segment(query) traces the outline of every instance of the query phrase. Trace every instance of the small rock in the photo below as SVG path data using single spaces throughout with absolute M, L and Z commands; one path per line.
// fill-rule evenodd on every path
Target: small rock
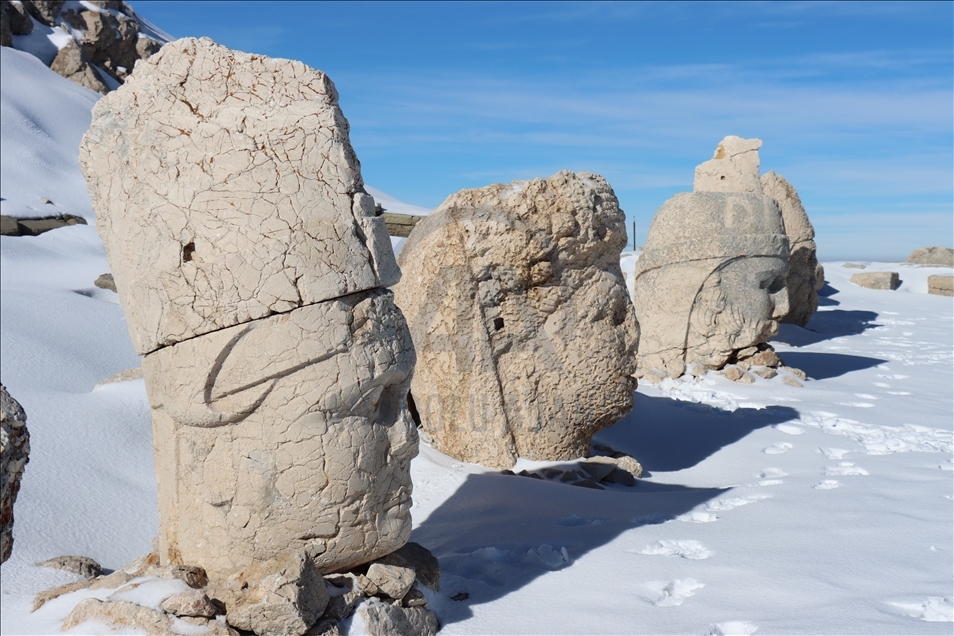
M 433 591 L 439 591 L 440 583 L 440 565 L 438 559 L 426 548 L 415 542 L 409 542 L 393 553 L 404 559 L 409 566 L 413 568 L 419 581 Z
M 594 456 L 582 461 L 578 464 L 580 468 L 590 475 L 595 481 L 601 481 L 613 471 L 617 467 L 617 463 L 614 458 L 601 456 Z
M 762 366 L 753 367 L 749 370 L 756 375 L 764 379 L 771 379 L 777 376 L 778 374 L 774 368 Z
M 633 475 L 637 479 L 641 477 L 644 469 L 640 463 L 635 458 L 621 453 L 618 457 L 615 457 L 616 463 L 619 468 L 628 472 Z
M 183 581 L 193 589 L 200 589 L 206 587 L 209 582 L 208 576 L 203 568 L 197 566 L 179 565 L 169 565 L 150 569 L 148 573 L 163 579 L 178 579 Z
M 29 433 L 26 424 L 26 414 L 22 407 L 7 391 L 6 387 L 0 385 L 0 450 L 0 504 L 0 517 L 2 524 L 0 531 L 0 562 L 5 562 L 11 555 L 13 544 L 14 506 L 19 492 L 21 479 L 30 453 Z
M 161 607 L 166 612 L 182 617 L 193 617 L 214 618 L 218 612 L 218 609 L 205 593 L 198 589 L 194 589 L 187 592 L 183 592 L 172 595 L 162 602 Z
M 89 557 L 72 555 L 64 555 L 35 563 L 35 566 L 42 567 L 48 567 L 67 571 L 81 576 L 87 579 L 92 579 L 103 574 L 101 565 Z
M 783 380 L 785 384 L 794 387 L 799 388 L 804 385 L 796 379 L 790 376 L 783 376 Z
M 865 269 L 867 265 L 866 263 L 851 263 L 847 262 L 843 264 L 843 267 L 847 268 L 858 269 Z
M 580 473 L 575 470 L 570 470 L 565 472 L 564 472 L 560 478 L 560 482 L 566 482 L 575 481 L 580 479 Z
M 117 290 L 113 276 L 111 273 L 106 273 L 100 275 L 94 282 L 94 286 L 104 289 L 110 290 L 116 292 Z
M 757 346 L 751 346 L 745 348 L 738 351 L 736 355 L 737 359 L 741 360 L 752 356 L 756 354 L 759 350 Z
M 356 579 L 356 589 L 365 596 L 373 596 L 379 593 L 377 586 L 364 575 L 359 575 Z
M 954 296 L 954 276 L 948 275 L 930 275 L 928 278 L 928 293 L 930 294 L 946 296 Z
M 724 368 L 723 372 L 725 377 L 730 380 L 735 381 L 742 377 L 745 373 L 743 369 L 736 365 L 729 365 Z
M 788 366 L 780 366 L 779 370 L 783 371 L 803 381 L 807 379 L 806 373 L 800 369 Z
M 750 366 L 778 367 L 782 362 L 774 350 L 770 348 L 767 348 L 749 357 L 746 361 Z
M 305 636 L 342 636 L 337 620 L 325 616 L 320 619 L 306 632 Z
M 628 487 L 633 487 L 636 483 L 636 478 L 628 471 L 616 468 L 602 480 L 605 483 L 616 483 Z
M 378 603 L 370 606 L 361 608 L 369 634 L 373 636 L 432 636 L 437 633 L 439 626 L 436 618 L 430 610 L 422 607 L 403 608 L 399 606 L 382 603 Z
M 878 290 L 896 290 L 900 284 L 899 276 L 897 272 L 871 272 L 867 273 L 862 273 L 851 275 L 850 282 L 862 287 Z
M 416 587 L 412 587 L 401 601 L 402 607 L 422 607 L 427 605 L 427 600 L 423 593 Z
M 584 479 L 579 481 L 573 482 L 572 485 L 587 488 L 601 490 L 605 490 L 605 488 L 592 479 Z
M 49 199 L 45 197 L 41 197 L 40 200 L 42 203 L 50 205 L 53 205 L 53 202 Z
M 393 599 L 400 600 L 406 595 L 413 585 L 416 576 L 413 568 L 376 562 L 371 564 L 366 575 L 369 580 L 376 585 L 379 591 Z

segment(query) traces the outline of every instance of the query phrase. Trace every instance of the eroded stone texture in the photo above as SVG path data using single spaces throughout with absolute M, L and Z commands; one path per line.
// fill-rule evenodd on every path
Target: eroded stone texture
M 823 285 L 823 270 L 817 260 L 814 229 L 794 187 L 780 175 L 772 171 L 760 177 L 764 193 L 768 196 L 774 198 L 782 214 L 785 228 L 790 244 L 789 269 L 786 280 L 789 309 L 788 313 L 780 318 L 783 321 L 805 326 L 818 308 L 817 290 Z M 821 282 L 817 279 L 821 273 Z
M 639 330 L 619 264 L 619 255 L 626 242 L 624 215 L 609 184 L 599 175 L 563 171 L 549 178 L 494 185 L 452 194 L 437 210 L 417 223 L 401 253 L 402 282 L 394 288 L 396 301 L 407 317 L 419 359 L 411 392 L 423 426 L 441 451 L 462 460 L 499 468 L 510 468 L 518 456 L 544 460 L 569 459 L 587 455 L 590 438 L 597 431 L 616 422 L 633 407 L 633 363 Z
M 735 136 L 727 136 L 719 143 L 712 159 L 697 166 L 695 170 L 693 191 L 698 192 L 740 192 L 761 195 L 763 191 L 760 179 L 760 162 L 758 150 L 763 143 L 758 139 L 745 139 Z
M 930 294 L 948 296 L 954 296 L 954 276 L 948 275 L 930 275 L 928 278 L 928 293 Z
M 935 246 L 922 248 L 914 250 L 905 262 L 926 265 L 954 267 L 954 249 L 950 248 Z
M 170 43 L 140 65 L 123 86 L 96 103 L 92 123 L 80 146 L 80 161 L 97 214 L 97 221 L 136 349 L 141 354 L 207 333 L 344 295 L 393 284 L 400 278 L 383 221 L 374 215 L 374 200 L 364 192 L 359 163 L 349 143 L 348 124 L 338 105 L 337 91 L 327 75 L 298 62 L 236 52 L 207 40 L 185 39 Z
M 390 291 L 379 290 L 351 295 L 219 331 L 161 349 L 143 358 L 143 370 L 152 407 L 160 508 L 160 555 L 172 562 L 202 565 L 213 579 L 271 558 L 286 550 L 307 548 L 315 552 L 315 562 L 323 572 L 348 568 L 392 552 L 405 543 L 410 533 L 410 461 L 417 452 L 417 431 L 404 404 L 415 356 L 404 319 L 393 303 Z
M 789 245 L 778 206 L 771 197 L 748 193 L 719 192 L 679 193 L 666 202 L 657 212 L 650 226 L 644 251 L 636 266 L 634 290 L 634 303 L 641 331 L 638 364 L 641 370 L 663 369 L 672 377 L 680 377 L 693 362 L 709 369 L 720 369 L 740 351 L 764 342 L 777 331 L 777 320 L 788 313 L 787 294 L 784 289 Z
M 9 394 L 4 386 L 0 384 L 0 562 L 5 562 L 11 555 L 13 544 L 14 506 L 18 494 L 25 465 L 29 460 L 30 449 L 29 434 L 26 424 L 26 415 L 20 404 Z

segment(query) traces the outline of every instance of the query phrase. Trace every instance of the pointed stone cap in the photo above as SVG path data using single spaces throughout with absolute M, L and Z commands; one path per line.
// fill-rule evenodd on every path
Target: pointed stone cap
M 693 191 L 698 192 L 733 192 L 759 194 L 763 193 L 759 170 L 760 166 L 758 151 L 762 143 L 760 139 L 744 139 L 737 136 L 727 136 L 718 145 L 712 159 L 697 166 L 695 170 Z
M 210 332 L 337 297 L 397 283 L 400 276 L 383 221 L 374 215 L 374 200 L 364 191 L 359 162 L 349 142 L 349 125 L 339 107 L 335 86 L 325 74 L 298 62 L 233 51 L 209 40 L 188 38 L 169 43 L 148 60 L 140 60 L 127 82 L 95 105 L 91 127 L 82 140 L 79 158 L 97 216 L 97 223 L 137 352 L 142 354 Z

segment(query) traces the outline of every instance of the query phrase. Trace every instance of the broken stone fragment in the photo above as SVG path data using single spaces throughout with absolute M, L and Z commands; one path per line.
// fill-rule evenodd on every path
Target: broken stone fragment
M 749 371 L 760 377 L 764 379 L 771 379 L 777 376 L 777 372 L 774 368 L 761 366 L 750 367 Z
M 181 617 L 196 617 L 213 618 L 219 613 L 219 609 L 203 591 L 197 589 L 186 592 L 182 592 L 172 595 L 162 602 L 161 607 L 164 611 Z
M 110 290 L 116 292 L 116 287 L 115 282 L 113 276 L 109 273 L 100 275 L 94 282 L 94 285 L 99 288 Z
M 174 618 L 162 611 L 146 607 L 127 601 L 104 601 L 94 598 L 87 598 L 77 604 L 67 616 L 62 627 L 62 631 L 68 631 L 88 621 L 101 621 L 117 627 L 122 627 L 145 631 L 147 634 L 161 636 L 178 633 L 173 629 Z M 238 636 L 237 632 L 223 623 L 213 620 L 202 622 L 203 633 L 212 636 Z
M 437 619 L 431 611 L 423 607 L 412 607 L 406 608 L 385 603 L 376 603 L 360 609 L 368 629 L 370 636 L 433 636 L 439 631 L 439 625 Z
M 761 139 L 744 139 L 737 136 L 727 136 L 718 145 L 712 159 L 697 166 L 695 172 L 693 188 L 694 192 L 741 192 L 762 195 L 763 190 L 759 172 L 760 164 L 758 150 L 762 144 Z
M 739 366 L 735 365 L 727 365 L 724 370 L 724 374 L 726 378 L 733 381 L 748 384 L 752 384 L 755 379 Z
M 422 607 L 427 605 L 427 600 L 424 594 L 416 587 L 412 587 L 401 600 L 402 607 Z
M 237 600 L 231 603 L 225 599 L 228 609 L 227 620 L 233 626 L 243 630 L 278 636 L 301 636 L 314 624 L 324 611 L 329 602 L 329 594 L 324 581 L 311 556 L 304 550 L 298 550 L 269 561 L 254 565 L 241 573 L 238 578 L 241 583 L 241 591 Z
M 415 574 L 413 568 L 376 562 L 370 565 L 366 576 L 378 589 L 382 593 L 393 599 L 399 600 L 403 598 L 414 584 Z
M 807 379 L 806 373 L 800 369 L 788 366 L 780 366 L 779 370 L 783 371 L 803 381 Z
M 154 567 L 149 569 L 146 573 L 164 579 L 178 579 L 183 581 L 190 587 L 194 589 L 200 589 L 205 587 L 210 583 L 206 571 L 202 568 L 197 566 L 179 565 L 174 565 Z
M 93 579 L 103 574 L 102 568 L 100 564 L 89 557 L 72 555 L 65 555 L 34 563 L 39 567 L 48 567 L 67 571 L 81 576 L 87 579 Z
M 789 386 L 799 388 L 804 385 L 796 379 L 787 375 L 783 377 L 784 383 Z
M 27 417 L 22 407 L 8 392 L 5 386 L 0 385 L 0 485 L 0 546 L 0 562 L 5 562 L 10 557 L 13 546 L 14 507 L 19 491 L 25 465 L 29 462 L 30 448 L 30 437 L 26 424 Z
M 850 282 L 865 288 L 877 290 L 894 290 L 898 288 L 900 284 L 899 275 L 897 272 L 870 272 L 851 275 Z

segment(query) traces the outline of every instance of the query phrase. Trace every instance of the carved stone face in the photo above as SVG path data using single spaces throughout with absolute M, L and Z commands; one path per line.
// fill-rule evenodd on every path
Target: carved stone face
M 177 500 L 159 508 L 176 511 L 162 526 L 172 528 L 160 541 L 172 560 L 204 566 L 210 575 L 223 576 L 288 549 L 310 548 L 320 569 L 343 569 L 389 553 L 404 543 L 410 534 L 410 461 L 417 453 L 417 432 L 405 404 L 414 356 L 407 328 L 388 291 L 375 291 L 307 307 L 163 348 L 143 359 L 157 430 L 157 468 L 160 484 L 173 484 Z
M 736 351 L 762 343 L 777 332 L 779 319 L 788 311 L 788 298 L 784 290 L 787 265 L 784 259 L 769 257 L 750 257 L 729 261 L 710 275 L 696 299 L 690 316 L 686 363 L 697 362 L 712 368 L 723 366 Z

